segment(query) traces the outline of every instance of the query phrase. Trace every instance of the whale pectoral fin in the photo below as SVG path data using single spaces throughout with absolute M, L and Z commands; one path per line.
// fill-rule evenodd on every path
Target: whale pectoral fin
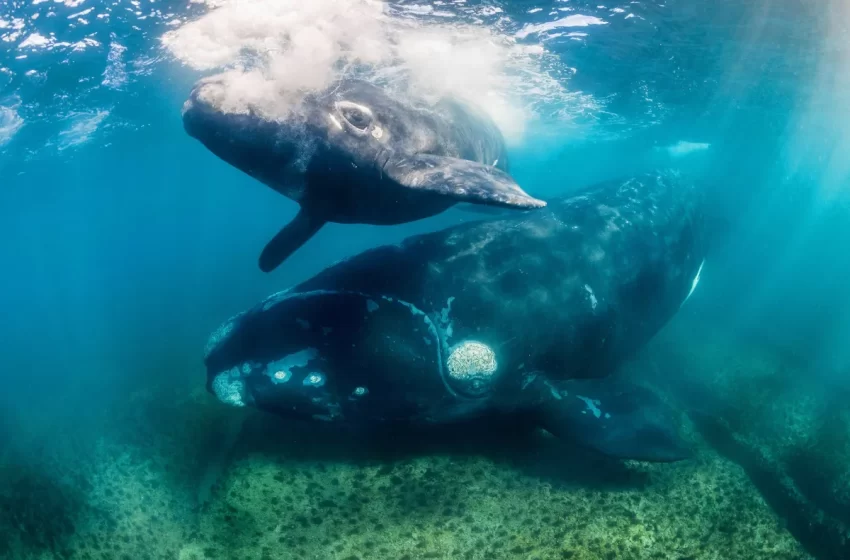
M 430 155 L 416 155 L 418 156 L 394 158 L 385 166 L 384 171 L 393 180 L 407 188 L 429 191 L 463 202 L 524 209 L 539 208 L 546 206 L 545 202 L 530 196 L 515 182 L 511 176 L 497 168 L 468 160 Z
M 260 269 L 264 272 L 270 272 L 277 267 L 321 229 L 326 221 L 308 212 L 302 208 L 293 220 L 283 227 L 268 243 L 264 248 L 259 259 Z
M 688 458 L 690 453 L 677 431 L 673 411 L 654 393 L 642 387 L 609 379 L 597 379 L 581 380 L 576 379 L 565 381 L 543 381 L 540 388 L 539 421 L 542 427 L 557 437 L 615 458 L 657 462 L 672 462 Z
M 527 211 L 524 209 L 507 208 L 498 206 L 474 204 L 475 203 L 463 203 L 455 207 L 455 209 L 464 213 L 491 216 L 504 216 L 513 211 Z

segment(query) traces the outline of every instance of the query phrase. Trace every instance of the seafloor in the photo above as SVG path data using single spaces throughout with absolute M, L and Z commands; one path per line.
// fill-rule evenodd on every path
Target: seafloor
M 798 384 L 800 363 L 735 335 L 695 328 L 679 320 L 665 330 L 627 370 L 644 374 L 672 400 L 688 407 L 681 424 L 697 451 L 694 459 L 669 466 L 614 462 L 567 447 L 542 433 L 529 438 L 503 425 L 469 429 L 470 433 L 362 442 L 286 422 L 261 413 L 223 407 L 202 390 L 203 372 L 197 371 L 196 386 L 187 388 L 170 383 L 135 393 L 114 407 L 93 407 L 42 426 L 26 426 L 31 440 L 6 445 L 0 475 L 0 558 L 151 559 L 531 559 L 658 559 L 697 560 L 850 558 L 850 410 L 839 397 L 827 407 L 824 396 Z

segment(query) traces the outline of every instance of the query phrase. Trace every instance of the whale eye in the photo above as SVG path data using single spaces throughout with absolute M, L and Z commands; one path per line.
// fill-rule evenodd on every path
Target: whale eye
M 345 120 L 354 128 L 365 132 L 372 122 L 373 118 L 371 111 L 367 108 L 351 102 L 340 102 L 338 105 L 338 110 Z

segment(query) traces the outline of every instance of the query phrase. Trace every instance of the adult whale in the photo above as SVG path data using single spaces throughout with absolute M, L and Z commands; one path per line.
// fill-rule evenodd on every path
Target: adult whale
M 209 390 L 226 404 L 249 405 L 289 417 L 310 418 L 360 426 L 441 424 L 496 414 L 531 420 L 555 435 L 615 457 L 659 461 L 677 460 L 686 455 L 665 405 L 654 394 L 610 376 L 625 359 L 647 342 L 677 311 L 696 286 L 705 252 L 701 195 L 674 172 L 665 171 L 597 185 L 574 196 L 551 202 L 547 209 L 499 220 L 466 224 L 408 239 L 401 244 L 370 250 L 331 267 L 295 288 L 275 295 L 225 323 L 210 339 L 205 359 Z
M 183 108 L 184 129 L 217 156 L 300 204 L 300 212 L 265 247 L 258 261 L 263 272 L 273 270 L 328 222 L 388 225 L 409 222 L 438 214 L 459 201 L 515 208 L 538 208 L 546 204 L 526 194 L 508 174 L 508 159 L 502 134 L 488 117 L 453 99 L 443 99 L 432 105 L 420 100 L 392 96 L 385 90 L 364 81 L 344 80 L 324 91 L 306 96 L 275 118 L 247 105 L 232 105 L 230 83 L 218 76 L 199 81 Z

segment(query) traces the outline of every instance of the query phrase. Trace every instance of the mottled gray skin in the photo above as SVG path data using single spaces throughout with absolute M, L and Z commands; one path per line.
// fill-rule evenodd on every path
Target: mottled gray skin
M 675 314 L 694 288 L 705 255 L 700 194 L 673 172 L 661 172 L 595 186 L 577 195 L 551 202 L 547 209 L 508 218 L 459 226 L 362 253 L 232 319 L 212 340 L 206 361 L 211 389 L 227 403 L 252 405 L 286 415 L 369 424 L 392 423 L 424 424 L 454 422 L 494 413 L 537 416 L 538 423 L 553 433 L 618 457 L 666 460 L 681 458 L 681 448 L 662 403 L 646 391 L 603 379 L 644 344 Z M 473 375 L 452 375 L 451 356 L 472 340 L 487 346 L 498 364 L 493 370 Z M 298 366 L 282 365 L 292 378 L 280 384 L 271 381 L 282 359 L 310 348 L 312 354 Z M 321 378 L 321 386 L 309 382 Z
M 460 201 L 514 208 L 538 208 L 546 204 L 527 195 L 508 174 L 508 158 L 503 138 L 495 124 L 485 114 L 449 98 L 432 105 L 420 100 L 394 96 L 380 88 L 359 80 L 343 80 L 323 92 L 309 95 L 276 120 L 247 109 L 242 113 L 221 111 L 219 101 L 228 85 L 214 78 L 199 81 L 182 111 L 185 129 L 216 155 L 301 205 L 301 221 L 283 234 L 289 241 L 274 248 L 267 266 L 276 266 L 327 222 L 388 225 L 404 223 L 436 215 Z

